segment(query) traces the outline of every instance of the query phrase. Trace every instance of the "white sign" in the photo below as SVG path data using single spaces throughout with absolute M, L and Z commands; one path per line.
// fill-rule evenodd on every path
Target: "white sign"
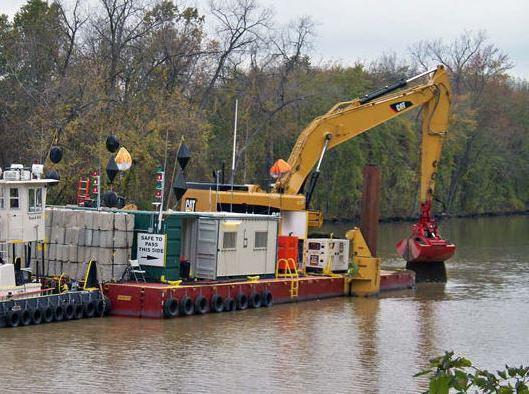
M 165 242 L 166 234 L 160 234 L 138 233 L 137 246 L 137 260 L 140 265 L 163 267 L 165 263 Z

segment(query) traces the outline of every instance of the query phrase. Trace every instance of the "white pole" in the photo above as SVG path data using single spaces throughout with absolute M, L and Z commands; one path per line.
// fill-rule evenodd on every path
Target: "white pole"
M 236 99 L 235 104 L 234 130 L 233 147 L 232 158 L 231 179 L 231 185 L 232 199 L 233 201 L 234 179 L 235 170 L 236 158 L 236 151 L 237 131 L 238 109 L 238 99 Z M 230 213 L 232 210 L 232 206 L 233 204 L 231 200 L 230 207 Z
M 232 170 L 231 176 L 231 180 L 232 188 L 233 189 L 234 180 L 234 176 L 236 159 L 236 149 L 237 131 L 238 111 L 238 99 L 236 99 L 235 104 L 235 109 L 234 130 L 233 144 L 232 161 L 232 166 L 231 170 Z

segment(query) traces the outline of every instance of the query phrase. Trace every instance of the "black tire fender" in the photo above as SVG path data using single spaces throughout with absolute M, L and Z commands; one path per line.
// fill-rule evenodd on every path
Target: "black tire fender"
M 54 320 L 56 321 L 60 321 L 64 320 L 65 314 L 65 310 L 62 305 L 60 305 L 60 304 L 56 306 L 54 310 Z
M 235 302 L 233 298 L 229 297 L 228 296 L 224 302 L 224 311 L 230 312 L 235 310 Z
M 249 304 L 250 308 L 260 308 L 262 305 L 262 297 L 260 293 L 258 292 L 254 292 L 250 295 L 249 300 Z
M 219 313 L 223 311 L 224 309 L 224 300 L 221 295 L 215 294 L 214 294 L 211 299 L 211 303 L 210 301 L 211 306 L 211 310 L 217 313 Z
M 100 299 L 95 302 L 95 316 L 100 317 L 104 315 L 105 309 L 105 301 L 102 299 Z
M 178 315 L 179 307 L 177 300 L 173 298 L 168 298 L 170 299 L 165 300 L 163 306 L 163 313 L 166 318 L 173 318 L 177 316 Z
M 267 307 L 271 307 L 273 303 L 273 298 L 272 293 L 268 290 L 264 290 L 262 293 L 261 297 L 262 299 L 262 306 Z
M 26 308 L 21 311 L 20 320 L 20 324 L 24 326 L 27 326 L 31 324 L 32 320 L 32 314 L 30 309 Z
M 43 320 L 44 311 L 42 308 L 38 308 L 33 309 L 31 315 L 32 324 L 37 325 L 41 324 Z
M 105 303 L 104 314 L 106 316 L 110 315 L 111 309 L 111 302 L 109 298 L 105 296 L 104 299 Z
M 74 312 L 74 319 L 82 319 L 84 315 L 85 308 L 84 304 L 80 303 L 76 303 L 75 305 Z
M 43 322 L 45 323 L 49 323 L 53 322 L 54 318 L 54 311 L 53 307 L 49 306 L 48 306 L 44 308 L 43 315 Z
M 181 315 L 183 315 L 188 316 L 193 314 L 194 312 L 194 304 L 190 297 L 186 296 L 184 296 L 180 302 L 179 311 Z
M 6 322 L 9 327 L 18 327 L 20 324 L 21 319 L 21 315 L 20 311 L 16 310 L 18 311 L 9 311 L 6 316 Z
M 238 294 L 235 301 L 236 301 L 236 306 L 238 310 L 244 310 L 248 308 L 248 297 L 242 292 Z
M 66 303 L 64 307 L 64 320 L 70 320 L 74 318 L 75 310 L 74 304 L 70 303 Z
M 195 312 L 198 314 L 204 314 L 208 312 L 209 310 L 209 304 L 207 300 L 204 296 L 200 295 L 198 295 L 195 300 Z
M 85 304 L 84 316 L 88 318 L 90 318 L 94 317 L 96 308 L 96 304 L 95 301 L 92 300 Z

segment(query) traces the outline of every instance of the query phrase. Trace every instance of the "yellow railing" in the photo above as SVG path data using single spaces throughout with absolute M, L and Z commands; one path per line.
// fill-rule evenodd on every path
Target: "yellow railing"
M 298 297 L 299 291 L 299 276 L 295 261 L 292 257 L 287 259 L 278 259 L 276 266 L 276 278 L 287 278 L 291 279 L 291 283 L 290 294 L 291 298 L 295 298 Z M 284 272 L 280 272 L 279 267 L 283 262 L 286 268 Z M 295 267 L 292 270 L 291 266 Z

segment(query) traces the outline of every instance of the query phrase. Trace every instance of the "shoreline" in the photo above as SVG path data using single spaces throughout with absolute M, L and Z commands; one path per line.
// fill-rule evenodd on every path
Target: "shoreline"
M 471 218 L 494 217 L 523 216 L 529 216 L 529 210 L 524 210 L 522 211 L 494 212 L 464 214 L 449 214 L 435 215 L 435 217 L 440 218 L 440 221 L 447 219 L 460 218 Z M 386 223 L 413 222 L 418 220 L 419 216 L 410 216 L 406 217 L 389 217 L 380 219 L 378 223 Z M 360 223 L 360 217 L 358 216 L 351 219 L 341 218 L 324 219 L 324 224 L 345 224 Z

